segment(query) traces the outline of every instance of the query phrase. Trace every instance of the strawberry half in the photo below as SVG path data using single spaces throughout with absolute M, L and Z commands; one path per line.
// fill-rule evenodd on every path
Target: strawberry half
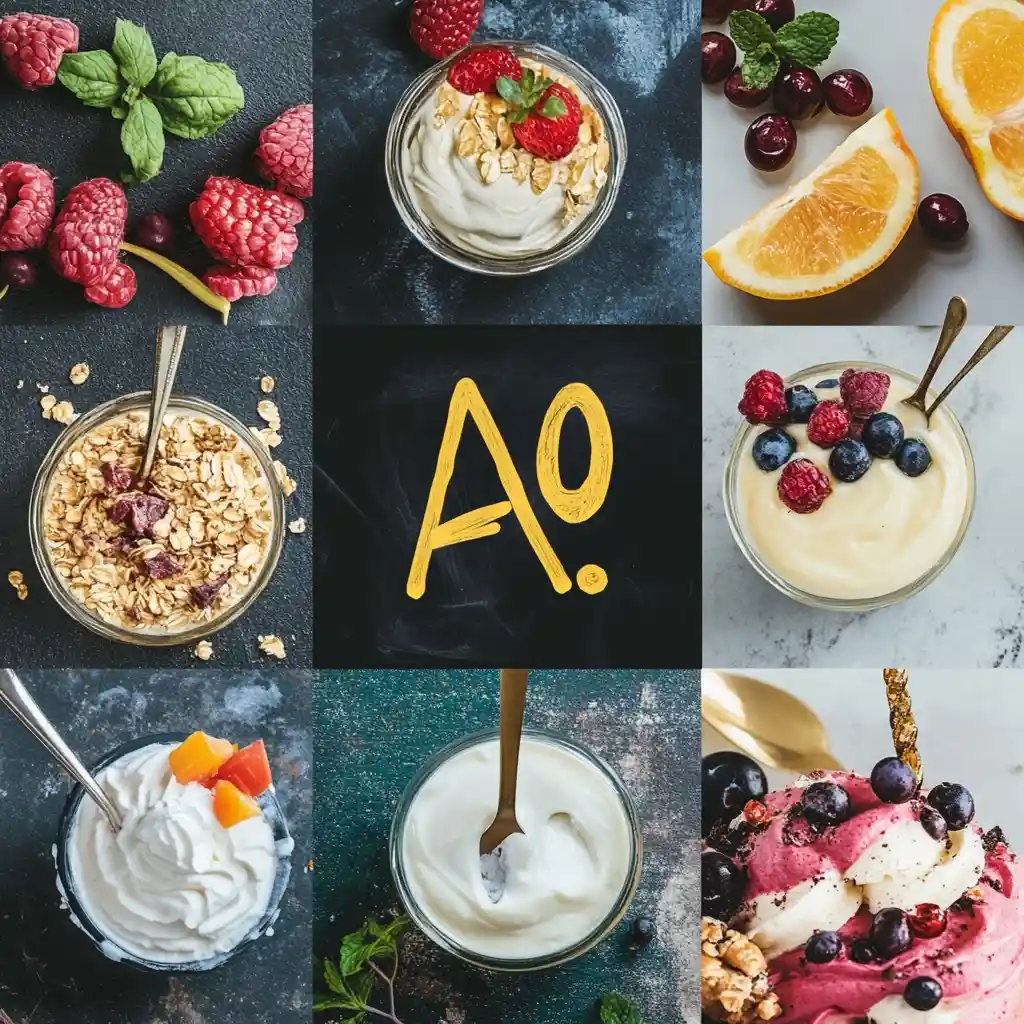
M 496 85 L 498 93 L 511 106 L 508 116 L 515 138 L 522 147 L 536 156 L 553 161 L 567 157 L 577 145 L 582 118 L 581 106 L 575 94 L 568 88 L 549 79 L 538 77 L 531 68 L 524 68 L 519 83 L 507 77 L 500 78 Z
M 492 93 L 496 92 L 496 82 L 502 75 L 517 82 L 521 79 L 523 70 L 518 60 L 511 51 L 503 47 L 486 46 L 473 49 L 453 63 L 448 72 L 447 80 L 459 92 L 469 95 L 474 95 L 481 92 Z

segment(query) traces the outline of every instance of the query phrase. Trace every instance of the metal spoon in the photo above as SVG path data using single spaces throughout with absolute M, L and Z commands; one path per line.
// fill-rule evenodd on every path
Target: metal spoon
M 769 767 L 798 774 L 819 770 L 841 770 L 842 766 L 830 751 L 827 733 L 821 720 L 806 704 L 791 694 L 771 685 L 743 675 L 705 670 L 702 674 L 702 718 L 741 750 Z
M 982 343 L 961 370 L 939 395 L 931 406 L 925 412 L 926 420 L 930 420 L 931 416 L 959 383 L 989 354 L 993 351 L 1014 328 L 1006 325 L 994 327 Z
M 500 774 L 498 807 L 494 820 L 481 837 L 480 844 L 480 855 L 485 856 L 491 854 L 512 834 L 525 834 L 516 817 L 516 798 L 519 758 L 528 679 L 527 669 L 502 669 L 500 675 Z
M 105 814 L 114 832 L 120 831 L 122 824 L 122 815 L 64 740 L 33 699 L 15 672 L 10 669 L 0 669 L 0 701 L 8 707 L 32 735 L 38 740 L 73 779 L 79 783 Z
M 903 404 L 916 408 L 927 416 L 926 409 L 927 396 L 931 382 L 939 368 L 940 364 L 965 325 L 967 317 L 967 308 L 963 299 L 955 295 L 949 302 L 939 338 L 927 368 L 915 393 L 903 400 Z
M 168 407 L 186 336 L 186 327 L 182 325 L 159 327 L 155 349 L 154 368 L 148 429 L 145 452 L 142 465 L 135 479 L 134 486 L 138 489 L 143 489 L 151 473 L 156 454 L 163 419 Z

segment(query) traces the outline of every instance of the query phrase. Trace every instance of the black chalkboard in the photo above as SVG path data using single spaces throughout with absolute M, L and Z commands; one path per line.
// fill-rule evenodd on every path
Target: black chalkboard
M 689 328 L 580 328 L 542 330 L 437 328 L 318 331 L 315 342 L 315 495 L 318 524 L 315 575 L 315 663 L 321 667 L 384 665 L 666 666 L 699 664 L 700 502 L 679 500 L 698 493 L 700 426 L 699 332 Z M 573 588 L 558 595 L 512 514 L 501 519 L 499 533 L 432 552 L 424 595 L 415 601 L 406 594 L 407 581 L 454 387 L 465 376 L 475 381 L 500 430 L 542 528 L 570 578 L 586 563 L 596 563 L 608 573 L 607 589 L 592 596 Z M 537 482 L 536 446 L 547 407 L 563 385 L 584 382 L 600 397 L 614 437 L 614 468 L 604 506 L 586 522 L 563 523 L 546 504 Z M 441 521 L 506 498 L 496 470 L 475 424 L 466 421 Z M 569 412 L 562 433 L 560 465 L 565 486 L 578 487 L 586 475 L 590 454 L 587 428 L 579 412 Z

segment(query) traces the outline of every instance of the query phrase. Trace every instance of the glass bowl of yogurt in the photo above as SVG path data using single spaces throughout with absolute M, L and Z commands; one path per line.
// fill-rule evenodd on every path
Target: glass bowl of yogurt
M 460 94 L 446 82 L 449 68 L 476 44 L 459 51 L 427 70 L 409 86 L 393 113 L 386 140 L 385 167 L 389 188 L 398 212 L 411 233 L 434 254 L 463 269 L 495 276 L 518 276 L 545 270 L 568 260 L 590 243 L 610 215 L 620 188 L 627 157 L 625 125 L 611 93 L 581 65 L 555 50 L 532 42 L 497 40 L 484 45 L 508 48 L 526 67 L 576 90 L 584 116 L 577 147 L 566 157 L 553 162 L 536 158 L 518 146 L 501 111 L 503 102 L 498 96 Z
M 92 631 L 112 640 L 146 646 L 191 644 L 223 628 L 243 615 L 264 590 L 275 570 L 284 545 L 285 501 L 278 471 L 268 449 L 235 416 L 201 398 L 173 395 L 147 492 L 160 502 L 134 506 L 131 479 L 141 462 L 148 420 L 149 392 L 136 392 L 105 402 L 76 419 L 55 441 L 36 474 L 30 501 L 29 530 L 35 564 L 48 591 L 67 614 Z
M 403 903 L 412 921 L 441 948 L 478 967 L 498 971 L 531 971 L 554 967 L 583 955 L 607 937 L 626 914 L 642 874 L 642 827 L 632 797 L 611 767 L 589 749 L 548 731 L 526 729 L 522 736 L 516 814 L 525 834 L 510 836 L 493 856 L 480 858 L 479 841 L 495 814 L 499 774 L 497 729 L 469 735 L 444 748 L 426 763 L 406 789 L 396 809 L 390 839 L 390 866 Z
M 106 755 L 92 772 L 123 815 L 124 826 L 115 837 L 104 814 L 77 784 L 72 791 L 63 812 L 54 849 L 58 889 L 71 918 L 107 958 L 139 969 L 162 973 L 203 972 L 217 968 L 273 930 L 290 877 L 293 843 L 282 808 L 272 788 L 258 800 L 262 814 L 225 830 L 215 818 L 211 791 L 198 784 L 180 785 L 168 766 L 170 752 L 187 737 L 183 732 L 137 738 Z
M 804 385 L 821 401 L 840 398 L 839 386 L 819 387 L 838 379 L 846 369 L 879 371 L 891 377 L 888 394 L 881 411 L 901 420 L 906 438 L 924 440 L 933 459 L 925 472 L 913 478 L 900 471 L 892 458 L 875 457 L 865 475 L 851 484 L 836 480 L 829 471 L 830 451 L 808 441 L 806 424 L 782 425 L 797 447 L 790 460 L 809 459 L 832 479 L 832 491 L 818 510 L 804 515 L 791 511 L 777 494 L 780 471 L 766 472 L 753 459 L 753 445 L 768 425 L 744 423 L 736 435 L 724 474 L 723 494 L 727 521 L 740 550 L 760 575 L 784 594 L 807 605 L 838 611 L 863 612 L 892 605 L 925 589 L 953 559 L 967 533 L 975 502 L 975 466 L 966 434 L 947 402 L 940 407 L 927 424 L 923 413 L 901 402 L 915 392 L 920 378 L 883 364 L 838 362 L 811 366 L 785 379 L 785 386 Z

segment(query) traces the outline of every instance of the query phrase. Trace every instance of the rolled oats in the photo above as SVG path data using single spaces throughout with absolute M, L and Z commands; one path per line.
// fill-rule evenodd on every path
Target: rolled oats
M 23 574 L 17 570 L 13 570 L 8 573 L 7 579 L 10 585 L 15 589 L 18 599 L 23 601 L 27 599 L 28 595 L 28 589 L 25 583 Z
M 268 394 L 273 392 L 276 383 L 274 377 L 265 375 L 260 379 L 260 388 L 263 393 Z
M 273 465 L 279 481 L 286 496 L 293 494 L 297 486 L 295 480 L 289 476 L 286 466 L 278 460 L 274 460 Z
M 288 523 L 288 530 L 294 534 L 300 534 L 305 532 L 306 524 L 304 517 L 300 517 Z
M 205 661 L 209 661 L 213 655 L 213 648 L 211 643 L 207 640 L 202 640 L 197 645 L 194 651 L 194 656 L 200 660 Z
M 89 377 L 91 370 L 87 363 L 77 363 L 71 369 L 69 373 L 69 379 L 72 384 L 77 385 L 83 384 Z
M 269 635 L 259 635 L 258 640 L 261 651 L 270 656 L 283 660 L 287 656 L 283 642 L 280 637 L 271 634 Z

